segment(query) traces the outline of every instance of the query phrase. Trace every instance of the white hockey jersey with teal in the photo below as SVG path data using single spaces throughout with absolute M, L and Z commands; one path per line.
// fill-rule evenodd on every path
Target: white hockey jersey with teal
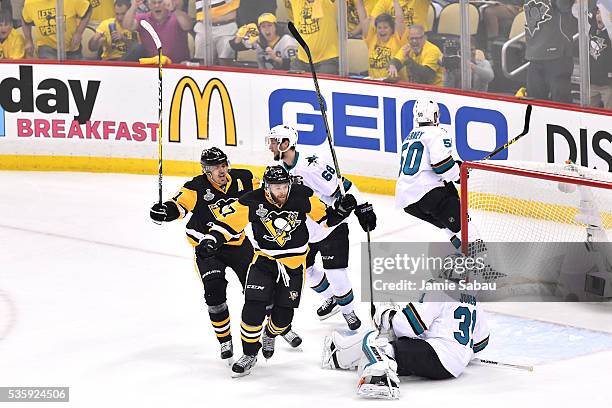
M 289 173 L 294 176 L 300 176 L 304 185 L 312 189 L 317 196 L 328 206 L 333 206 L 334 202 L 340 195 L 338 180 L 334 166 L 315 155 L 303 155 L 296 151 L 295 159 L 292 165 L 282 164 Z M 309 242 L 318 242 L 326 237 L 332 232 L 334 228 L 325 228 L 318 224 L 313 222 L 307 222 L 310 234 Z M 350 193 L 355 196 L 358 205 L 364 203 L 358 189 L 347 179 L 343 177 L 345 191 Z
M 449 182 L 456 181 L 459 177 L 459 167 L 455 162 L 452 156 L 452 143 L 451 138 L 444 129 L 437 126 L 421 126 L 413 129 L 402 143 L 400 166 L 396 187 L 396 207 L 403 208 L 419 201 L 423 196 L 436 187 L 443 186 L 445 181 Z
M 425 340 L 432 346 L 446 370 L 456 377 L 460 375 L 476 353 L 483 350 L 489 342 L 489 330 L 485 314 L 473 295 L 461 292 L 460 303 L 442 292 L 432 292 L 424 295 L 421 302 L 415 303 L 409 303 L 393 317 L 392 326 L 396 336 L 418 338 Z

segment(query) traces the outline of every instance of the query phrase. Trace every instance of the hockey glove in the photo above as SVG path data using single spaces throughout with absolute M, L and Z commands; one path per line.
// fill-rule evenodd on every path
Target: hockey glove
M 163 203 L 156 203 L 151 207 L 150 212 L 150 217 L 153 221 L 160 222 L 168 222 L 173 221 L 179 218 L 180 214 L 177 206 L 173 201 L 168 201 Z
M 342 196 L 335 202 L 334 209 L 328 209 L 327 225 L 330 227 L 338 224 L 348 217 L 355 208 L 357 206 L 355 197 L 351 194 L 347 194 Z
M 374 213 L 372 204 L 366 202 L 360 205 L 355 208 L 355 213 L 362 228 L 365 232 L 372 231 L 376 228 L 376 224 L 377 218 L 375 213 Z
M 200 242 L 196 247 L 196 255 L 203 258 L 207 258 L 215 255 L 225 242 L 223 235 L 216 231 L 212 231 L 208 234 L 204 235 Z

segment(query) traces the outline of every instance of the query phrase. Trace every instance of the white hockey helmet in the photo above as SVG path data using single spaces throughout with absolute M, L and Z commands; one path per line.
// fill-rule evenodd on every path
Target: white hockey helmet
M 438 104 L 428 99 L 420 99 L 415 102 L 413 109 L 413 113 L 414 119 L 416 123 L 421 124 L 430 123 L 436 125 L 439 123 L 439 109 Z
M 279 145 L 281 144 L 284 139 L 288 139 L 289 143 L 287 148 L 283 150 L 279 149 L 282 153 L 297 145 L 298 138 L 298 134 L 297 130 L 292 127 L 287 125 L 282 124 L 273 127 L 269 132 L 266 138 L 266 148 L 270 145 L 271 140 L 276 140 Z

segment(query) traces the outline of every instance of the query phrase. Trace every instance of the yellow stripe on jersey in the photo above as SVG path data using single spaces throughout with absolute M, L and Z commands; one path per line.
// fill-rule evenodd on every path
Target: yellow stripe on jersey
M 255 190 L 259 188 L 260 188 L 261 184 L 261 180 L 260 182 L 259 178 L 253 177 L 252 180 L 252 189 Z
M 306 214 L 313 220 L 319 223 L 326 215 L 326 206 L 316 195 L 312 195 L 309 199 L 311 210 Z
M 197 191 L 189 189 L 183 186 L 178 193 L 173 199 L 176 203 L 186 209 L 186 210 L 191 212 L 195 208 L 197 201 Z
M 283 257 L 274 257 L 264 253 L 260 250 L 256 249 L 254 251 L 256 256 L 263 256 L 274 261 L 277 261 L 281 263 L 285 266 L 291 269 L 296 269 L 300 267 L 304 267 L 309 249 L 303 254 L 299 254 L 291 256 Z

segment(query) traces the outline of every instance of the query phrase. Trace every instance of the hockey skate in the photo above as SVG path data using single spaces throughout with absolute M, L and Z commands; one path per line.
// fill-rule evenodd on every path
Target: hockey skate
M 233 363 L 233 348 L 232 341 L 231 339 L 228 341 L 224 342 L 220 344 L 221 351 L 220 356 L 221 354 L 221 359 L 225 360 L 230 367 Z
M 257 363 L 257 358 L 258 357 L 244 354 L 236 363 L 233 364 L 232 369 L 232 378 L 236 378 L 248 375 L 253 367 Z
M 300 346 L 302 342 L 302 338 L 289 327 L 286 331 L 281 334 L 282 338 L 293 348 L 296 348 Z
M 325 300 L 323 304 L 317 309 L 317 314 L 320 320 L 324 320 L 332 316 L 337 313 L 341 310 L 339 306 L 333 297 L 332 297 Z
M 262 354 L 266 360 L 272 357 L 274 353 L 275 341 L 275 337 L 269 337 L 265 329 L 262 335 Z
M 343 316 L 347 323 L 350 330 L 357 330 L 361 326 L 361 322 L 359 318 L 357 316 L 354 311 L 349 312 L 351 313 L 344 314 L 343 312 Z

